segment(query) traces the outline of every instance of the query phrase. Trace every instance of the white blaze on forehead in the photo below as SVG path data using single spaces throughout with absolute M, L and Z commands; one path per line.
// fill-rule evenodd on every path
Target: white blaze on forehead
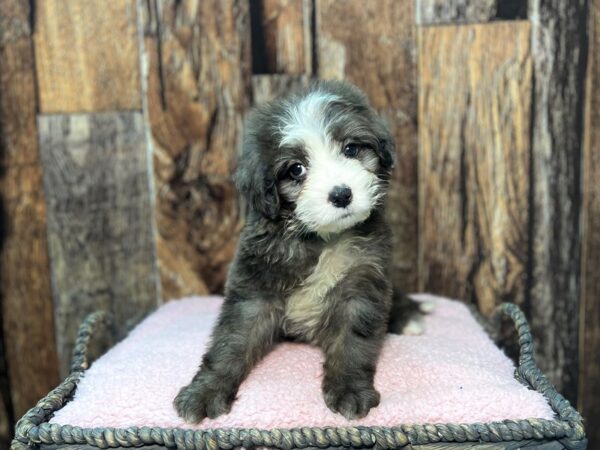
M 284 118 L 284 124 L 281 131 L 283 135 L 281 145 L 303 144 L 307 147 L 313 147 L 320 144 L 323 145 L 327 140 L 327 125 L 325 119 L 325 110 L 328 104 L 339 99 L 336 95 L 316 91 L 310 93 L 298 102 L 289 105 Z

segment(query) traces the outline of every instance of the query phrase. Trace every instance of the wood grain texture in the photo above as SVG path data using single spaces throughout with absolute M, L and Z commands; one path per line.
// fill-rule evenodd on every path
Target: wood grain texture
M 48 234 L 51 264 L 57 343 L 61 369 L 63 374 L 68 366 L 72 347 L 78 326 L 88 313 L 100 309 L 113 312 L 116 338 L 120 338 L 147 313 L 156 307 L 158 302 L 158 280 L 153 232 L 148 157 L 144 137 L 144 121 L 140 112 L 70 115 L 45 115 L 39 117 L 40 152 L 44 170 L 44 184 L 48 209 Z
M 586 91 L 586 110 L 583 154 L 582 195 L 582 229 L 580 332 L 580 367 L 578 393 L 579 409 L 586 420 L 586 431 L 589 442 L 589 448 L 600 448 L 600 278 L 599 274 L 600 262 L 600 182 L 600 108 L 600 1 L 592 0 L 590 4 L 589 26 L 589 46 Z
M 53 310 L 47 252 L 46 213 L 37 143 L 35 80 L 32 35 L 29 23 L 29 2 L 16 1 L 0 1 L 0 186 L 1 206 L 0 287 L 4 353 L 7 365 L 10 396 L 2 391 L 2 403 L 14 409 L 1 411 L 3 418 L 0 427 L 0 439 L 6 438 L 5 432 L 13 433 L 3 421 L 5 416 L 18 418 L 59 382 L 59 378 L 53 326 Z
M 531 45 L 534 71 L 532 142 L 532 176 L 531 276 L 527 311 L 536 341 L 536 355 L 540 366 L 562 394 L 572 401 L 576 402 L 578 362 L 578 334 L 580 283 L 580 242 L 581 154 L 583 119 L 583 92 L 587 50 L 587 0 L 566 1 L 560 0 L 529 0 L 529 14 L 532 25 Z
M 140 80 L 136 17 L 136 0 L 45 0 L 35 3 L 35 52 L 40 111 L 44 113 L 62 113 L 141 109 Z
M 242 222 L 237 195 L 231 178 L 237 158 L 243 115 L 249 106 L 251 91 L 249 4 L 244 0 L 212 1 L 186 0 L 176 1 L 147 2 L 145 12 L 145 42 L 149 60 L 148 104 L 151 129 L 154 142 L 154 158 L 158 236 L 158 249 L 163 295 L 167 298 L 222 291 L 228 266 L 233 256 Z
M 490 25 L 447 26 L 420 28 L 419 33 L 419 51 L 420 55 L 419 138 L 420 159 L 419 218 L 420 245 L 419 258 L 419 290 L 442 294 L 477 304 L 484 313 L 489 313 L 498 302 L 507 301 L 523 304 L 526 290 L 528 234 L 530 96 L 532 71 L 529 49 L 530 25 L 526 22 L 498 22 Z
M 448 24 L 488 22 L 496 16 L 498 4 L 499 0 L 416 0 L 416 22 L 420 25 Z
M 311 26 L 312 0 L 259 0 L 260 24 L 264 41 L 265 59 L 265 68 L 268 73 L 307 74 L 312 73 L 312 37 Z
M 397 163 L 388 197 L 388 220 L 394 231 L 393 255 L 394 265 L 394 282 L 407 291 L 416 290 L 417 232 L 417 100 L 415 47 L 416 43 L 412 0 L 380 0 L 367 2 L 356 0 L 341 2 L 330 0 L 316 0 L 318 75 L 322 78 L 346 79 L 364 90 L 374 106 L 389 122 L 396 144 Z
M 252 78 L 252 90 L 253 104 L 258 105 L 262 104 L 280 96 L 285 95 L 309 85 L 310 77 L 303 75 L 296 76 L 284 75 L 254 75 Z
M 7 375 L 7 368 L 4 363 L 0 369 L 2 372 L 2 393 L 0 397 L 0 449 L 9 449 L 10 447 L 11 439 L 13 438 L 15 421 L 13 415 L 10 400 L 10 394 Z M 3 360 L 5 355 L 2 355 Z

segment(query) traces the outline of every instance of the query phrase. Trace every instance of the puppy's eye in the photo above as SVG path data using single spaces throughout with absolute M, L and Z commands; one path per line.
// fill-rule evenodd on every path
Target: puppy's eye
M 291 165 L 288 170 L 288 173 L 291 178 L 295 180 L 301 180 L 306 174 L 306 170 L 305 166 L 299 163 L 294 163 L 296 164 Z
M 349 158 L 355 158 L 359 155 L 360 148 L 359 144 L 353 143 L 348 143 L 350 144 L 346 144 L 343 150 L 344 157 L 345 156 Z

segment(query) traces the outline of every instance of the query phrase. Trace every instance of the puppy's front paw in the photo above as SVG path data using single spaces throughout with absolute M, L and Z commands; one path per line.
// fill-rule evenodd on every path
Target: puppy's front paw
M 181 389 L 179 393 L 176 397 L 173 404 L 179 416 L 189 423 L 198 423 L 206 417 L 213 418 L 229 412 L 235 396 L 235 391 L 232 395 L 231 390 L 218 385 L 211 385 L 207 383 L 196 380 Z
M 371 408 L 375 407 L 379 404 L 380 398 L 380 394 L 372 387 L 356 387 L 351 384 L 343 383 L 337 386 L 333 383 L 323 387 L 325 401 L 330 410 L 341 414 L 349 420 L 361 418 L 367 415 Z

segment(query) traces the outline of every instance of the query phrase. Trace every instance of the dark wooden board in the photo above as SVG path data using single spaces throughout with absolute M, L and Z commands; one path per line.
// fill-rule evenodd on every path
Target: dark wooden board
M 252 18 L 258 21 L 251 26 L 260 28 L 254 32 L 253 39 L 259 38 L 261 42 L 257 43 L 253 42 L 253 46 L 260 45 L 262 51 L 260 57 L 264 59 L 261 64 L 265 73 L 279 73 L 299 75 L 312 73 L 312 0 L 257 0 L 250 3 L 251 9 L 257 9 Z
M 41 115 L 38 120 L 41 158 L 44 170 L 44 184 L 48 209 L 48 230 L 58 354 L 62 373 L 67 369 L 76 332 L 83 318 L 92 311 L 103 309 L 113 312 L 116 338 L 122 337 L 127 330 L 158 305 L 158 278 L 156 264 L 148 155 L 144 137 L 145 125 L 141 112 L 58 115 Z
M 233 256 L 242 222 L 237 194 L 231 177 L 236 163 L 244 113 L 249 107 L 251 94 L 250 33 L 248 2 L 243 0 L 177 1 L 171 0 L 158 2 L 151 0 L 144 3 L 145 43 L 149 64 L 148 105 L 151 130 L 154 143 L 154 164 L 156 195 L 157 245 L 164 298 L 222 291 L 228 266 Z
M 583 119 L 583 91 L 587 52 L 587 1 L 541 0 L 529 0 L 529 14 L 532 26 L 531 49 L 534 69 L 531 180 L 531 268 L 526 311 L 530 320 L 536 341 L 536 354 L 539 365 L 562 394 L 575 403 L 577 397 L 579 300 L 580 296 L 580 259 L 581 155 Z
M 587 71 L 585 141 L 584 146 L 582 184 L 582 254 L 580 323 L 582 327 L 580 334 L 581 338 L 578 406 L 586 421 L 586 430 L 591 448 L 600 448 L 600 272 L 600 106 L 600 1 L 592 0 L 590 7 L 589 55 Z
M 35 20 L 35 52 L 40 111 L 44 113 L 60 113 L 142 109 L 140 85 L 139 56 L 137 28 L 136 0 L 44 0 L 35 3 L 36 9 L 32 16 Z
M 36 116 L 35 69 L 30 21 L 30 3 L 23 1 L 0 1 L 0 186 L 1 206 L 0 285 L 3 345 L 10 395 L 4 386 L 1 392 L 0 417 L 0 440 L 6 440 L 12 432 L 12 426 L 5 420 L 20 416 L 58 383 L 59 379 L 53 327 L 53 310 L 48 263 L 46 227 L 46 212 L 38 153 Z M 6 382 L 6 373 L 1 376 Z
M 437 293 L 477 304 L 483 313 L 489 313 L 500 302 L 508 300 L 523 305 L 526 292 L 530 147 L 529 142 L 531 71 L 529 44 L 530 25 L 523 20 L 482 25 L 423 27 L 419 29 L 419 156 L 419 290 Z M 502 46 L 494 45 L 501 40 Z
M 417 254 L 417 123 L 416 43 L 412 0 L 387 0 L 371 1 L 353 0 L 342 2 L 330 0 L 317 0 L 315 4 L 316 9 L 318 77 L 346 79 L 364 90 L 373 104 L 389 122 L 396 142 L 397 163 L 388 199 L 388 219 L 394 231 L 393 255 L 394 261 L 393 273 L 395 282 L 408 291 L 416 290 L 417 270 L 416 266 Z

